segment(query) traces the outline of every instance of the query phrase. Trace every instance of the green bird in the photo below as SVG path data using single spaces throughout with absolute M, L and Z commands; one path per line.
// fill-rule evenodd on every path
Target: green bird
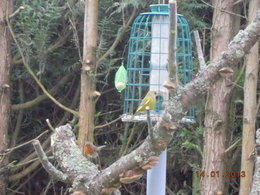
M 146 107 L 149 106 L 149 109 L 152 110 L 155 108 L 156 102 L 156 92 L 154 91 L 149 91 L 143 99 L 141 103 L 137 109 L 135 113 L 135 114 L 138 113 L 146 112 Z

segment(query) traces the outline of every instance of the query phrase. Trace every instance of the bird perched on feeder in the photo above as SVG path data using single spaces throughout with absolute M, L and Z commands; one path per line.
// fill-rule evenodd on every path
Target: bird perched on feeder
M 146 112 L 146 107 L 149 106 L 149 109 L 152 110 L 155 108 L 156 102 L 156 92 L 154 91 L 149 91 L 143 99 L 141 103 L 137 109 L 135 113 L 139 113 Z

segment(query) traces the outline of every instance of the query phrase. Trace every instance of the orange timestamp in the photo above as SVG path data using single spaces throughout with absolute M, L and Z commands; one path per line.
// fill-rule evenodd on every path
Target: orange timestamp
M 244 171 L 224 171 L 221 175 L 220 171 L 211 171 L 208 173 L 207 173 L 204 171 L 196 171 L 196 176 L 199 177 L 218 177 L 231 178 L 246 177 L 246 172 Z

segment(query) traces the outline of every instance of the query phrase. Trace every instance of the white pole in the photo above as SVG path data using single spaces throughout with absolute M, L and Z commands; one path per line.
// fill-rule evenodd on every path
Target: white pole
M 168 101 L 168 90 L 163 87 L 163 83 L 168 80 L 168 73 L 167 68 L 168 60 L 167 62 L 168 56 L 168 48 L 169 26 L 169 16 L 154 16 L 152 20 L 152 26 L 151 33 L 152 37 L 151 46 L 151 59 L 150 66 L 151 64 L 150 81 L 150 90 L 153 90 L 162 95 L 164 101 Z M 147 171 L 147 182 L 146 195 L 165 195 L 166 189 L 166 170 L 167 154 L 167 150 L 163 151 L 159 157 L 159 163 L 152 169 Z M 152 111 L 151 114 L 155 114 Z M 162 113 L 157 113 L 160 114 Z
M 159 163 L 151 169 L 147 171 L 147 187 L 146 194 L 149 195 L 165 195 L 166 183 L 166 178 L 167 154 L 167 149 L 160 154 L 159 159 Z

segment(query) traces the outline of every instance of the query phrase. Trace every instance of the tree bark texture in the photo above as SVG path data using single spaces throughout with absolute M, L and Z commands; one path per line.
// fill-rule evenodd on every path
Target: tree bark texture
M 84 31 L 83 62 L 81 74 L 81 91 L 80 100 L 79 117 L 80 115 L 79 124 L 79 130 L 78 141 L 81 148 L 83 149 L 86 140 L 93 142 L 94 136 L 94 126 L 95 104 L 95 89 L 96 85 L 95 83 L 96 61 L 96 53 L 95 53 L 97 38 L 97 28 L 98 6 L 98 0 L 86 0 L 85 3 Z
M 245 80 L 244 87 L 244 101 L 243 124 L 242 146 L 241 167 L 241 171 L 246 171 L 246 177 L 240 177 L 240 188 L 239 195 L 249 194 L 252 182 L 254 162 L 252 157 L 251 159 L 250 157 L 255 146 L 254 139 L 255 141 L 255 124 L 256 118 L 257 112 L 256 114 L 257 90 L 258 71 L 259 57 L 259 42 L 257 42 L 250 51 L 245 60 L 246 66 Z M 260 8 L 260 0 L 250 0 L 249 3 L 249 21 L 252 21 L 256 14 L 258 9 Z
M 222 53 L 219 57 L 215 59 L 204 69 L 199 72 L 194 80 L 187 84 L 184 88 L 180 88 L 175 96 L 171 98 L 159 122 L 154 126 L 153 131 L 154 136 L 152 141 L 149 135 L 138 148 L 130 153 L 122 157 L 111 165 L 103 170 L 98 170 L 97 166 L 92 163 L 82 155 L 75 142 L 75 137 L 69 125 L 64 126 L 57 128 L 52 136 L 52 140 L 51 147 L 52 147 L 54 156 L 63 172 L 69 180 L 73 190 L 78 191 L 83 191 L 84 193 L 93 195 L 108 194 L 104 193 L 110 190 L 114 190 L 120 187 L 121 175 L 130 170 L 139 170 L 143 169 L 143 165 L 148 162 L 149 157 L 158 156 L 166 147 L 170 142 L 176 130 L 178 129 L 180 120 L 185 116 L 189 108 L 204 95 L 209 86 L 212 86 L 220 77 L 219 70 L 224 67 L 234 67 L 260 38 L 260 11 L 259 11 L 256 18 L 244 31 L 240 31 L 238 35 L 233 40 L 229 45 L 226 51 Z
M 224 194 L 225 182 L 225 177 L 207 177 L 211 171 L 219 171 L 219 175 L 223 175 L 225 168 L 225 153 L 227 138 L 227 113 L 231 95 L 232 86 L 228 78 L 220 78 L 209 90 L 207 100 L 205 112 L 205 128 L 204 132 L 203 163 L 202 170 L 205 171 L 206 176 L 202 178 L 201 187 L 201 194 L 209 195 L 218 194 Z M 227 48 L 233 34 L 232 30 L 233 18 L 231 14 L 222 11 L 220 10 L 224 10 L 232 12 L 234 0 L 214 0 L 214 8 L 212 31 L 211 36 L 211 60 L 215 59 L 222 52 Z
M 255 163 L 254 176 L 253 178 L 251 190 L 249 195 L 259 195 L 260 193 L 260 129 L 257 129 L 256 134 L 256 139 L 255 152 L 254 150 L 255 154 Z
M 0 3 L 0 153 L 7 149 L 8 145 L 8 130 L 9 126 L 10 106 L 10 71 L 11 67 L 10 60 L 10 49 L 9 36 L 8 29 L 6 23 L 6 17 L 11 14 L 12 6 L 12 0 L 1 0 Z M 6 194 L 6 184 L 5 179 L 6 179 L 5 175 L 0 175 L 0 194 L 2 195 Z M 0 156 L 0 167 L 6 165 L 8 161 L 2 156 Z
M 176 54 L 177 48 L 176 50 L 177 31 L 177 2 L 174 0 L 170 0 L 169 3 L 169 16 L 170 20 L 169 35 L 168 54 L 168 58 L 169 74 L 169 81 L 173 82 L 177 87 L 178 82 L 177 71 L 178 68 L 176 58 Z

